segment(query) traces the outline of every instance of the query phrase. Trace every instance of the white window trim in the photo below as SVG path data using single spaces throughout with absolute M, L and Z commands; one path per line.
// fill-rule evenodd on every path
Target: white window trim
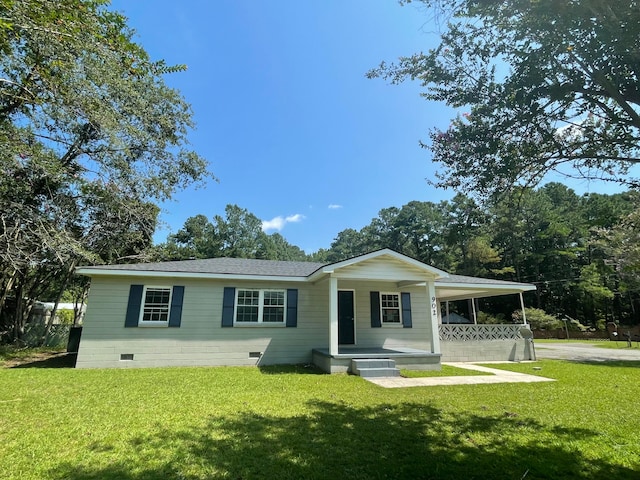
M 274 288 L 236 288 L 234 304 L 234 327 L 264 328 L 265 327 L 286 327 L 287 313 L 287 293 L 286 289 Z M 259 291 L 258 316 L 258 322 L 247 322 L 237 321 L 238 307 L 238 299 L 240 291 Z M 284 297 L 283 310 L 283 322 L 263 322 L 264 304 L 264 294 L 266 291 L 273 292 L 282 292 Z
M 142 295 L 142 299 L 140 307 L 140 312 L 138 322 L 138 327 L 167 327 L 169 323 L 169 319 L 171 312 L 171 306 L 173 291 L 173 287 L 164 285 L 145 285 L 143 291 Z M 144 321 L 143 319 L 146 301 L 146 294 L 148 289 L 164 289 L 169 290 L 168 308 L 167 317 L 167 321 Z
M 382 327 L 391 328 L 396 328 L 403 327 L 402 302 L 401 292 L 380 292 L 379 296 L 380 310 L 380 322 Z M 384 309 L 382 299 L 382 295 L 397 295 L 398 299 L 399 322 L 385 322 L 383 312 Z

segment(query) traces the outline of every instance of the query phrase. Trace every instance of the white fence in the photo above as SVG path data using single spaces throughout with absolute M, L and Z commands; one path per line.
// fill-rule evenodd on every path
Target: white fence
M 521 328 L 528 328 L 528 326 L 517 324 L 501 324 L 497 325 L 489 324 L 478 325 L 441 324 L 439 327 L 439 332 L 440 340 L 445 341 L 471 341 L 494 340 L 502 340 L 509 339 L 513 340 L 522 339 Z

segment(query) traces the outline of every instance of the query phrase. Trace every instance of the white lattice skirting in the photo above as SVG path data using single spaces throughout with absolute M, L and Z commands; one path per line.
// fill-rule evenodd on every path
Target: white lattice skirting
M 515 340 L 522 339 L 521 328 L 529 328 L 524 325 L 515 325 L 511 324 L 499 325 L 463 325 L 441 324 L 439 327 L 439 332 L 440 340 L 445 341 L 471 341 L 494 340 Z

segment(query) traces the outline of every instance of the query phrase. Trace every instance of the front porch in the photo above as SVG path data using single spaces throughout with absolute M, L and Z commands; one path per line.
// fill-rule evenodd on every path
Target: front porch
M 441 357 L 441 353 L 432 353 L 424 350 L 402 347 L 385 348 L 381 347 L 368 347 L 338 346 L 338 353 L 331 355 L 328 348 L 316 348 L 312 350 L 312 363 L 328 373 L 352 373 L 352 360 L 367 359 L 386 359 L 393 360 L 398 368 L 417 370 L 440 370 L 441 366 L 440 361 Z
M 312 362 L 324 371 L 331 373 L 349 372 L 358 374 L 361 365 L 370 364 L 368 369 L 390 369 L 387 373 L 397 375 L 399 368 L 419 370 L 440 370 L 441 361 L 517 360 L 530 359 L 530 344 L 520 334 L 521 327 L 526 327 L 526 319 L 523 315 L 523 325 L 478 326 L 474 298 L 519 294 L 521 308 L 524 313 L 523 291 L 534 290 L 534 285 L 450 274 L 389 250 L 383 250 L 322 267 L 309 277 L 311 281 L 326 288 L 328 312 L 328 343 L 312 349 Z M 473 326 L 442 325 L 441 303 L 446 303 L 447 320 L 449 316 L 449 301 L 470 300 L 473 306 Z

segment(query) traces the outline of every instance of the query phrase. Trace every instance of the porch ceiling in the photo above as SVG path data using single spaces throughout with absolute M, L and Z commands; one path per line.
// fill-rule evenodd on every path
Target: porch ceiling
M 454 286 L 440 286 L 436 283 L 435 289 L 437 297 L 439 301 L 449 301 L 478 298 L 517 294 L 521 293 L 525 291 L 535 290 L 535 286 L 531 286 L 527 285 L 510 287 L 498 285 L 492 285 L 462 286 L 458 287 Z

